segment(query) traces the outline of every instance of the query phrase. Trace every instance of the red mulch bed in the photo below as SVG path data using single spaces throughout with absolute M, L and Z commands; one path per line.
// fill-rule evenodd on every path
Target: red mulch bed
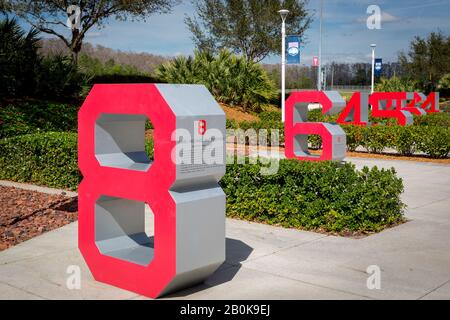
M 0 251 L 4 250 L 10 247 L 34 237 L 46 232 L 63 226 L 77 220 L 77 198 L 68 197 L 63 194 L 59 195 L 51 195 L 38 192 L 9 187 L 0 186 Z

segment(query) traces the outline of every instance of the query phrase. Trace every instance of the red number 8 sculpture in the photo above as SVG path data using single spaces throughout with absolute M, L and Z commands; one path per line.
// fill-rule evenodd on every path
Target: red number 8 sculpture
M 125 85 L 95 85 L 79 112 L 79 167 L 84 177 L 79 187 L 79 248 L 96 280 L 151 297 L 157 297 L 168 292 L 202 281 L 217 269 L 225 259 L 225 197 L 217 182 L 225 172 L 225 163 L 205 168 L 199 166 L 184 170 L 172 160 L 172 153 L 177 144 L 172 135 L 180 124 L 194 132 L 194 123 L 201 121 L 215 124 L 225 132 L 225 115 L 204 86 L 182 86 L 139 84 Z M 144 135 L 146 118 L 150 119 L 154 127 L 154 163 L 145 162 Z M 146 236 L 144 228 L 144 204 L 149 205 L 154 214 L 154 243 Z M 188 183 L 197 179 L 202 183 L 192 185 Z M 209 115 L 202 112 L 207 109 L 216 114 Z M 188 113 L 180 118 L 177 113 Z M 207 193 L 203 185 L 208 185 Z

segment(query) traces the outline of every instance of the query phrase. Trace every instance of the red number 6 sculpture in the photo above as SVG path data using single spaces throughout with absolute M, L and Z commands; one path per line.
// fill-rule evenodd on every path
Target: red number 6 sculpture
M 286 101 L 285 141 L 285 155 L 287 159 L 295 158 L 301 160 L 317 161 L 334 160 L 341 160 L 345 157 L 346 147 L 346 134 L 339 125 L 330 123 L 320 123 L 308 122 L 308 105 L 314 103 L 322 104 L 322 112 L 325 114 L 335 114 L 341 111 L 345 106 L 345 102 L 337 92 L 333 91 L 306 91 L 304 92 L 293 92 Z M 322 139 L 323 151 L 321 156 L 315 156 L 310 154 L 308 150 L 308 135 L 320 135 Z

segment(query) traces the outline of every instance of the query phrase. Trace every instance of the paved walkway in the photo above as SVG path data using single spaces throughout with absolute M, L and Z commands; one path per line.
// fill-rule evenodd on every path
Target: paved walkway
M 176 293 L 166 298 L 189 299 L 450 299 L 450 166 L 402 161 L 390 161 L 363 159 L 349 159 L 359 167 L 364 166 L 395 167 L 405 183 L 404 201 L 408 204 L 407 217 L 410 221 L 402 225 L 363 239 L 350 239 L 257 224 L 227 219 L 227 259 L 220 269 L 202 285 Z M 18 245 L 0 253 L 0 299 L 142 299 L 136 294 L 96 282 L 92 278 L 76 246 L 77 224 L 73 223 Z M 81 290 L 69 290 L 66 286 L 67 275 L 66 270 L 69 265 L 78 265 L 81 269 Z M 366 270 L 369 265 L 378 265 L 381 270 L 381 289 L 369 290 L 366 284 L 368 276 Z

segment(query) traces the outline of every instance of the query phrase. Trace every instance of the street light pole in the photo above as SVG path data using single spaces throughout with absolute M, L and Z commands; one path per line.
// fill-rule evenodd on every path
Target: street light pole
M 331 90 L 333 90 L 334 84 L 334 61 L 331 65 Z
M 321 73 L 322 53 L 322 28 L 323 8 L 323 0 L 321 0 L 320 7 L 320 15 L 319 34 L 319 54 L 318 73 L 318 80 L 317 87 L 318 91 L 321 91 L 322 87 L 321 80 Z
M 285 121 L 285 77 L 286 57 L 285 38 L 286 34 L 285 23 L 286 16 L 288 15 L 289 11 L 285 9 L 283 9 L 278 11 L 282 19 L 282 28 L 281 32 L 282 36 L 282 45 L 281 66 L 281 98 L 282 120 L 283 124 Z
M 371 44 L 372 52 L 372 66 L 371 83 L 371 93 L 374 93 L 374 82 L 375 76 L 374 78 L 375 66 L 375 52 L 376 44 Z

